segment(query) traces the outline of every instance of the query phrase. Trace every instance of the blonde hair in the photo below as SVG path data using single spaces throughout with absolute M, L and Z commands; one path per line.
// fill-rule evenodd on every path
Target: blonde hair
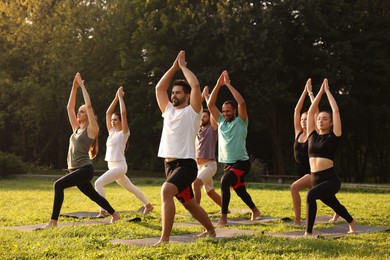
M 99 149 L 98 141 L 98 137 L 99 131 L 97 135 L 96 136 L 96 137 L 90 147 L 89 146 L 89 151 L 88 151 L 90 159 L 92 160 L 93 159 L 97 156 Z M 95 113 L 95 119 L 98 124 L 98 119 Z

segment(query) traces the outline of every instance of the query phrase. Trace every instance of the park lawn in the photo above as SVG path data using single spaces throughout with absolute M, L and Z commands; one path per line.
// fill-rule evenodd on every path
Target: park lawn
M 259 230 L 256 235 L 222 240 L 203 239 L 187 244 L 170 244 L 159 247 L 144 247 L 116 245 L 110 243 L 111 238 L 127 239 L 157 237 L 161 234 L 160 211 L 160 189 L 163 179 L 139 179 L 132 180 L 146 195 L 156 208 L 151 214 L 144 216 L 136 213 L 123 215 L 123 219 L 139 216 L 143 219 L 140 223 L 131 223 L 123 221 L 110 225 L 64 227 L 56 229 L 26 232 L 3 228 L 7 226 L 12 226 L 45 223 L 50 219 L 53 199 L 53 180 L 43 179 L 0 179 L 0 259 L 170 259 L 318 259 L 390 259 L 390 232 L 385 232 L 360 235 L 349 235 L 336 240 L 330 239 L 286 239 L 267 236 L 268 233 L 301 230 L 305 227 L 292 227 L 280 221 L 232 228 Z M 337 196 L 361 225 L 390 226 L 390 194 L 388 190 L 350 189 L 342 188 Z M 248 184 L 248 190 L 263 216 L 286 217 L 293 218 L 290 193 L 288 185 Z M 142 205 L 134 196 L 115 184 L 106 186 L 107 198 L 117 211 L 135 211 Z M 86 211 L 97 211 L 98 207 L 74 187 L 65 191 L 65 199 L 61 212 Z M 202 205 L 206 211 L 215 213 L 219 211 L 218 207 L 203 194 Z M 172 234 L 182 234 L 202 231 L 201 227 L 174 227 Z M 243 202 L 232 192 L 230 209 L 245 209 Z M 332 215 L 331 209 L 318 201 L 318 216 Z M 243 217 L 250 218 L 250 214 L 234 213 L 228 217 Z M 176 203 L 177 213 L 188 213 L 180 204 Z M 176 216 L 175 221 L 192 221 L 194 219 Z M 315 225 L 314 229 L 331 226 L 331 224 Z M 59 222 L 72 221 L 61 216 Z M 302 192 L 301 196 L 304 202 L 306 192 Z M 301 203 L 303 212 L 305 203 Z

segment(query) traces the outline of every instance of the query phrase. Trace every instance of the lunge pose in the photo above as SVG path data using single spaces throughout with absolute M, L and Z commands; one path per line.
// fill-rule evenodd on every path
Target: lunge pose
M 215 149 L 217 140 L 218 132 L 218 125 L 212 117 L 207 109 L 203 109 L 203 113 L 202 118 L 200 124 L 200 129 L 196 137 L 196 159 L 198 170 L 198 174 L 196 179 L 193 184 L 194 194 L 196 200 L 198 204 L 200 204 L 201 198 L 201 189 L 202 185 L 207 194 L 217 205 L 222 206 L 221 202 L 221 198 L 219 194 L 215 191 L 213 181 L 213 177 L 217 171 L 217 163 L 215 159 Z M 207 101 L 209 97 L 208 87 L 206 86 L 202 93 L 202 97 Z
M 157 102 L 164 118 L 163 127 L 158 154 L 159 157 L 164 158 L 166 180 L 162 186 L 161 191 L 162 209 L 161 207 L 162 227 L 162 233 L 160 238 L 156 245 L 168 242 L 173 225 L 175 213 L 175 208 L 174 197 L 176 197 L 191 214 L 195 218 L 205 227 L 206 231 L 198 236 L 215 236 L 215 230 L 207 214 L 201 206 L 195 201 L 192 188 L 192 184 L 195 180 L 197 175 L 197 167 L 195 159 L 195 139 L 199 126 L 200 117 L 202 106 L 202 101 L 199 83 L 195 75 L 186 67 L 185 52 L 180 51 L 171 68 L 165 73 L 156 86 L 155 90 Z M 172 80 L 174 76 L 180 69 L 186 80 L 174 80 L 170 102 L 167 92 Z
M 246 189 L 244 179 L 250 171 L 251 163 L 246 148 L 246 141 L 248 122 L 248 118 L 246 104 L 243 98 L 240 94 L 231 84 L 227 71 L 223 71 L 218 80 L 215 87 L 212 92 L 207 104 L 212 115 L 216 120 L 218 124 L 218 156 L 219 162 L 224 163 L 224 174 L 221 179 L 222 213 L 219 221 L 217 225 L 222 226 L 227 225 L 227 220 L 228 208 L 230 201 L 230 187 L 232 187 L 245 204 L 252 210 L 251 220 L 255 220 L 260 214 L 260 212 L 255 205 Z M 233 101 L 227 101 L 222 105 L 222 114 L 216 106 L 216 102 L 219 91 L 222 86 L 226 86 L 229 90 L 238 104 L 238 109 Z M 236 114 L 238 110 L 238 117 Z
M 307 129 L 307 112 L 300 113 L 302 109 L 306 96 L 308 95 L 312 103 L 314 100 L 314 95 L 312 89 L 311 79 L 308 79 L 306 83 L 305 87 L 299 99 L 294 111 L 294 120 L 295 140 L 293 148 L 294 148 L 294 156 L 296 164 L 297 173 L 299 177 L 291 186 L 291 192 L 295 217 L 294 218 L 294 225 L 301 225 L 301 198 L 299 192 L 304 189 L 310 189 L 312 186 L 311 182 L 310 169 L 309 159 L 308 152 Z M 336 213 L 328 222 L 333 222 L 337 220 L 338 216 Z M 318 114 L 318 109 L 314 114 L 315 119 Z
M 106 146 L 107 147 L 106 152 L 105 159 L 108 163 L 108 171 L 98 178 L 95 183 L 95 188 L 101 196 L 106 197 L 104 189 L 104 186 L 115 181 L 121 186 L 136 196 L 144 205 L 143 213 L 146 214 L 152 211 L 153 207 L 141 190 L 132 183 L 126 175 L 127 169 L 127 165 L 125 155 L 124 155 L 128 139 L 130 135 L 130 131 L 128 126 L 126 106 L 123 99 L 124 95 L 123 87 L 122 86 L 117 89 L 115 97 L 106 112 L 106 124 L 109 135 L 107 139 Z M 100 208 L 100 214 L 96 217 L 105 217 L 108 213 L 104 208 Z M 120 113 L 114 112 L 116 106 L 119 101 Z
M 311 182 L 310 169 L 308 153 L 307 130 L 307 112 L 300 113 L 302 109 L 306 96 L 308 95 L 312 103 L 314 100 L 314 95 L 312 91 L 311 79 L 308 79 L 306 83 L 305 87 L 299 99 L 294 111 L 294 120 L 295 140 L 293 148 L 294 148 L 294 156 L 296 164 L 297 172 L 299 179 L 294 182 L 291 186 L 291 193 L 293 204 L 295 218 L 294 219 L 294 225 L 301 225 L 301 200 L 299 192 L 304 189 L 311 189 Z
M 308 192 L 307 196 L 306 215 L 307 222 L 305 235 L 312 235 L 317 209 L 317 205 L 316 200 L 320 200 L 331 208 L 349 223 L 349 233 L 355 232 L 356 222 L 343 205 L 338 200 L 335 195 L 339 191 L 341 186 L 339 178 L 334 169 L 334 158 L 342 133 L 341 120 L 338 106 L 334 98 L 329 89 L 328 80 L 325 78 L 319 92 L 313 102 L 308 111 L 307 123 L 308 143 L 309 158 L 311 173 L 312 187 Z M 316 121 L 318 132 L 315 129 L 315 123 L 314 119 L 315 113 L 318 109 L 319 102 L 324 94 L 327 96 L 332 112 L 321 111 L 318 115 Z M 330 130 L 333 126 L 333 131 Z
M 99 129 L 93 110 L 90 98 L 80 74 L 76 73 L 67 106 L 68 115 L 71 126 L 73 130 L 70 140 L 67 160 L 69 172 L 70 173 L 57 180 L 54 184 L 54 200 L 52 213 L 50 221 L 42 228 L 49 228 L 57 226 L 58 219 L 64 198 L 64 189 L 75 186 L 93 201 L 106 210 L 111 216 L 111 222 L 115 222 L 120 218 L 119 214 L 111 206 L 108 201 L 95 190 L 91 182 L 94 174 L 92 159 L 97 156 L 98 148 L 98 144 L 97 140 Z M 77 116 L 75 112 L 76 96 L 79 87 L 82 92 L 85 104 L 79 107 Z

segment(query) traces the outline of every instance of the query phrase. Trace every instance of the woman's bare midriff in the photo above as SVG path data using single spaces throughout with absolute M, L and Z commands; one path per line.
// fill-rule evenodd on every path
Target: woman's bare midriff
M 309 158 L 311 172 L 318 172 L 334 167 L 334 161 L 330 159 L 319 157 L 313 157 Z

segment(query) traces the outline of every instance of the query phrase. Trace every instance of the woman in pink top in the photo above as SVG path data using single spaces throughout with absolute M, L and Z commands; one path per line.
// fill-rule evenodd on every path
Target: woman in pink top
M 107 161 L 109 170 L 97 179 L 95 183 L 95 188 L 101 196 L 105 197 L 104 186 L 115 181 L 121 186 L 136 196 L 144 205 L 144 209 L 143 214 L 147 214 L 153 210 L 153 206 L 148 200 L 142 191 L 132 183 L 126 175 L 127 167 L 126 159 L 124 153 L 126 149 L 128 139 L 130 135 L 127 119 L 127 114 L 125 104 L 123 99 L 124 93 L 122 85 L 118 89 L 115 97 L 108 109 L 106 113 L 106 124 L 109 134 L 106 144 L 106 153 L 105 160 Z M 108 215 L 107 211 L 100 207 L 100 212 L 97 217 L 104 217 Z M 120 113 L 114 112 L 116 106 L 119 101 Z

